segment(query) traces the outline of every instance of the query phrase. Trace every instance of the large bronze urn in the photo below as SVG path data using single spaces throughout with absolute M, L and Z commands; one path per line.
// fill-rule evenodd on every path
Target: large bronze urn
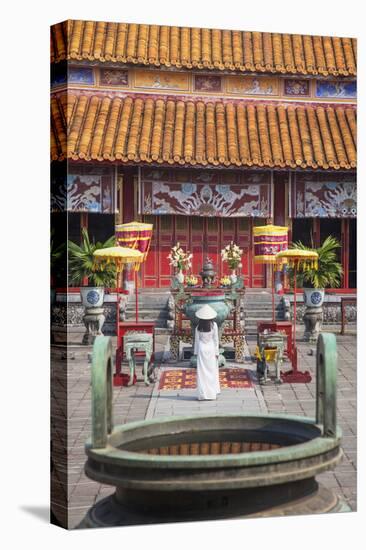
M 349 507 L 334 493 L 318 483 L 316 479 L 317 474 L 334 468 L 342 458 L 341 431 L 336 422 L 336 340 L 333 334 L 321 334 L 318 339 L 316 418 L 275 414 L 234 414 L 161 418 L 114 427 L 112 412 L 112 351 L 110 337 L 98 336 L 95 340 L 92 365 L 92 436 L 85 446 L 87 457 L 85 472 L 93 480 L 117 487 L 114 494 L 100 501 L 90 509 L 80 527 L 97 527 L 119 525 L 139 525 L 157 523 L 210 519 L 323 513 L 328 512 L 349 511 Z

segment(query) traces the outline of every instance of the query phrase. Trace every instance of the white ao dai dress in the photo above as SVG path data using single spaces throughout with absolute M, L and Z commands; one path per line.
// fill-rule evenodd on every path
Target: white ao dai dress
M 199 331 L 197 326 L 195 333 L 195 345 L 194 352 L 197 357 L 197 387 L 199 400 L 215 400 L 220 392 L 218 360 L 219 350 L 219 346 L 218 329 L 217 324 L 213 321 L 211 330 L 208 332 L 203 332 Z

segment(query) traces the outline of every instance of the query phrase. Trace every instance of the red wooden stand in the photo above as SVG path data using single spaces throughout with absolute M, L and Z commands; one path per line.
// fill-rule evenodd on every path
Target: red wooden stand
M 259 321 L 257 324 L 257 329 L 258 333 L 268 330 L 275 332 L 285 332 L 287 336 L 287 355 L 292 365 L 292 370 L 285 372 L 281 372 L 281 378 L 284 383 L 308 383 L 312 380 L 309 371 L 299 371 L 297 368 L 298 358 L 297 353 L 297 349 L 293 332 L 293 326 L 291 322 L 287 321 L 278 321 L 274 322 L 268 321 Z
M 260 333 L 266 330 L 285 333 L 287 337 L 287 346 L 286 350 L 289 360 L 292 361 L 293 343 L 293 327 L 291 321 L 257 321 L 257 332 Z
M 119 321 L 118 321 L 117 322 L 117 333 L 116 366 L 116 370 L 113 377 L 113 386 L 121 386 L 126 385 L 126 375 L 122 374 L 122 361 L 124 353 L 123 342 L 123 336 L 128 332 L 144 332 L 153 335 L 153 354 L 155 350 L 154 330 L 155 326 L 154 322 Z M 140 353 L 136 353 L 137 357 Z

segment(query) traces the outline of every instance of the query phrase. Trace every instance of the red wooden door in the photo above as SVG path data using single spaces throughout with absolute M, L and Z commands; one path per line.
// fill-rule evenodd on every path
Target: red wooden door
M 204 261 L 207 256 L 211 258 L 219 276 L 230 273 L 227 265 L 221 262 L 221 250 L 232 240 L 243 249 L 242 266 L 242 273 L 244 277 L 244 283 L 246 287 L 265 287 L 265 266 L 253 263 L 252 242 L 252 236 L 253 220 L 249 218 L 214 218 L 175 216 L 145 216 L 143 220 L 154 225 L 153 236 L 150 251 L 146 262 L 142 270 L 142 286 L 156 288 L 169 287 L 171 283 L 171 278 L 173 271 L 167 259 L 171 247 L 178 242 L 184 250 L 188 250 L 193 253 L 192 274 L 199 275 Z M 263 220 L 256 220 L 256 225 L 263 224 Z
M 243 250 L 242 261 L 242 274 L 244 278 L 244 285 L 247 287 L 252 287 L 252 247 L 251 243 L 252 235 L 251 237 L 252 220 L 248 218 L 240 218 L 235 220 L 236 224 L 236 244 Z
M 144 222 L 153 224 L 153 234 L 149 253 L 146 261 L 142 268 L 142 286 L 148 288 L 163 288 L 170 287 L 171 283 L 171 267 L 167 258 L 170 252 L 171 247 L 175 241 L 175 230 L 174 223 L 175 221 L 173 216 L 144 216 Z
M 221 228 L 220 243 L 220 276 L 227 275 L 230 273 L 230 269 L 228 268 L 227 264 L 222 262 L 221 257 L 221 250 L 232 241 L 236 242 L 236 226 L 237 224 L 235 218 L 220 218 L 220 224 Z
M 144 221 L 147 223 L 152 223 L 153 225 L 152 240 L 151 238 L 150 249 L 147 258 L 143 265 L 141 269 L 142 287 L 150 288 L 154 288 L 158 287 L 158 269 L 159 255 L 158 253 L 160 245 L 159 240 L 159 230 L 158 217 L 154 216 L 144 216 Z
M 221 255 L 221 229 L 220 231 L 221 219 L 219 218 L 212 217 L 210 218 L 203 218 L 205 223 L 204 242 L 205 257 L 209 257 L 212 261 L 219 275 L 220 275 Z
M 192 273 L 196 275 L 201 271 L 205 253 L 205 247 L 206 243 L 205 236 L 205 229 L 204 218 L 200 217 L 193 217 L 187 219 L 190 227 L 190 251 L 193 255 L 192 262 Z
M 172 216 L 159 216 L 159 239 L 160 243 L 159 250 L 159 287 L 170 287 L 171 283 L 171 267 L 169 264 L 168 256 L 170 252 L 172 245 L 176 240 L 175 236 L 174 217 Z

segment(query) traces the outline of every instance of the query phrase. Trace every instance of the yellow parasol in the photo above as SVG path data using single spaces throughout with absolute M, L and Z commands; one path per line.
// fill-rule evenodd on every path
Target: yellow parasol
M 128 223 L 116 225 L 115 232 L 117 244 L 121 246 L 136 249 L 143 253 L 143 260 L 145 260 L 148 254 L 149 249 L 152 236 L 153 224 L 133 221 Z
M 116 242 L 121 247 L 127 247 L 127 250 L 134 251 L 139 251 L 142 257 L 142 262 L 146 261 L 149 250 L 152 237 L 153 228 L 153 224 L 135 221 L 116 225 L 115 230 Z M 135 302 L 136 324 L 138 321 L 138 277 L 137 275 L 138 267 L 135 271 Z
M 136 274 L 140 267 L 140 266 L 144 259 L 144 254 L 138 250 L 119 246 L 95 250 L 94 254 L 95 260 L 101 267 L 105 264 L 115 263 L 117 273 L 117 279 L 116 284 L 117 292 L 118 294 L 118 273 L 122 271 L 126 265 L 133 265 Z M 136 309 L 136 323 L 138 320 L 138 313 Z
M 94 256 L 97 263 L 103 265 L 104 263 L 107 264 L 114 263 L 116 266 L 117 272 L 121 272 L 126 264 L 132 264 L 135 270 L 139 270 L 140 266 L 144 259 L 143 253 L 138 250 L 120 246 L 111 247 L 102 249 L 99 249 L 94 252 Z
M 253 227 L 254 249 L 254 260 L 258 263 L 276 263 L 276 255 L 280 252 L 282 252 L 288 249 L 288 227 L 284 226 L 278 226 L 270 224 L 262 226 L 257 226 Z
M 276 263 L 284 263 L 295 269 L 305 271 L 313 268 L 317 269 L 318 265 L 318 253 L 314 251 L 311 251 L 299 249 L 288 249 L 288 250 L 279 252 L 275 257 Z
M 311 377 L 308 371 L 303 372 L 297 371 L 297 359 L 296 336 L 296 303 L 297 281 L 297 271 L 305 271 L 309 269 L 317 269 L 318 265 L 318 253 L 314 251 L 303 250 L 294 248 L 279 252 L 276 256 L 276 260 L 278 264 L 287 265 L 294 269 L 294 309 L 293 346 L 293 370 L 283 375 L 282 377 L 285 381 L 292 382 L 307 382 L 311 381 Z
M 276 260 L 276 255 L 280 252 L 287 250 L 288 246 L 288 227 L 284 226 L 278 226 L 270 224 L 262 226 L 257 226 L 253 227 L 254 255 L 254 262 L 257 263 L 272 265 L 272 320 L 275 321 L 275 316 L 274 269 L 274 265 L 279 263 L 279 260 Z

